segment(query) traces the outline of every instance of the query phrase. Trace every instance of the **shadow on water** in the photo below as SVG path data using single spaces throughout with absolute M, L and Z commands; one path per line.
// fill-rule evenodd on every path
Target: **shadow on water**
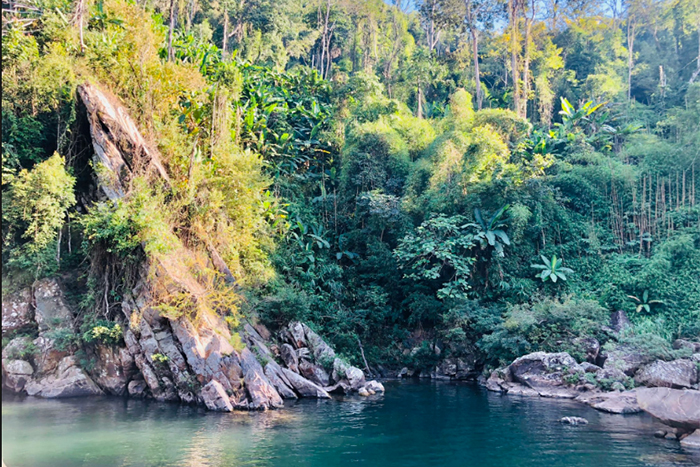
M 24 399 L 2 394 L 2 435 L 3 457 L 8 467 L 123 466 L 210 466 L 215 467 L 258 466 L 262 467 L 289 466 L 321 467 L 339 465 L 396 466 L 530 466 L 565 467 L 586 466 L 683 466 L 700 465 L 700 455 L 682 451 L 677 442 L 654 438 L 653 433 L 661 426 L 646 415 L 613 415 L 601 413 L 575 402 L 500 395 L 488 392 L 475 385 L 417 381 L 388 381 L 386 395 L 367 398 L 351 397 L 325 401 L 305 400 L 288 403 L 285 410 L 260 413 L 213 414 L 200 408 L 152 401 L 112 398 L 61 400 Z M 590 423 L 584 426 L 561 425 L 558 421 L 562 416 L 584 416 Z

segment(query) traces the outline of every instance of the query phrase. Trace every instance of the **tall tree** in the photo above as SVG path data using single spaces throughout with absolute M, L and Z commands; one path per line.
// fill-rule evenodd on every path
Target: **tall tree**
M 477 106 L 480 111 L 482 109 L 484 93 L 482 87 L 479 64 L 479 41 L 481 29 L 490 25 L 497 8 L 497 3 L 492 0 L 464 0 L 465 14 L 464 23 L 470 37 L 475 78 Z

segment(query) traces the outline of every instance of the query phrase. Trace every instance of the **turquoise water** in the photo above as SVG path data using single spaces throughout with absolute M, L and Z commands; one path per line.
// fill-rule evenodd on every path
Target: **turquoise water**
M 653 432 L 660 426 L 647 415 L 608 415 L 570 401 L 504 396 L 488 392 L 475 385 L 428 382 L 388 381 L 386 395 L 325 401 L 305 400 L 289 404 L 284 410 L 264 413 L 210 413 L 198 408 L 158 402 L 108 398 L 62 400 L 20 399 L 2 395 L 2 454 L 7 467 L 124 466 L 301 466 L 308 467 L 345 466 L 521 466 L 572 467 L 700 465 L 700 458 L 683 451 L 677 442 L 653 438 Z M 587 417 L 589 425 L 575 427 L 559 424 L 559 418 L 571 415 Z

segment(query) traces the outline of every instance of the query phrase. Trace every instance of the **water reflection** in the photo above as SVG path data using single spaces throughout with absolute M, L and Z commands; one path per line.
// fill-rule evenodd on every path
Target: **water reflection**
M 253 466 L 257 467 L 346 465 L 351 464 L 397 466 L 548 466 L 595 466 L 700 465 L 700 459 L 682 451 L 677 443 L 652 437 L 658 425 L 645 415 L 624 416 L 603 414 L 571 401 L 554 401 L 537 398 L 504 396 L 486 392 L 476 386 L 444 383 L 395 381 L 387 383 L 387 395 L 367 398 L 351 397 L 328 401 L 304 400 L 288 403 L 286 410 L 252 414 L 246 413 L 221 414 L 207 412 L 199 408 L 147 401 L 107 398 L 55 401 L 28 398 L 24 400 L 2 396 L 3 455 L 8 467 L 81 466 Z M 585 416 L 590 422 L 588 426 L 574 427 L 557 423 L 561 416 Z

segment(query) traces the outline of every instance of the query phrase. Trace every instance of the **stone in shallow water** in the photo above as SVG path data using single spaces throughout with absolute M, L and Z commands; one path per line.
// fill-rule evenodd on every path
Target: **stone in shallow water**
M 700 450 L 700 429 L 698 429 L 688 436 L 680 440 L 681 445 L 685 448 L 695 449 Z
M 217 380 L 212 380 L 202 388 L 201 393 L 202 398 L 207 408 L 213 411 L 217 411 L 232 412 L 233 407 L 222 385 Z
M 584 418 L 580 417 L 576 417 L 572 416 L 573 417 L 564 417 L 559 421 L 564 424 L 575 425 L 586 425 L 588 424 L 588 420 Z
M 641 409 L 649 413 L 660 420 L 664 424 L 682 429 L 688 431 L 700 429 L 700 391 L 694 390 L 681 390 L 666 388 L 641 388 L 636 391 L 638 403 Z

